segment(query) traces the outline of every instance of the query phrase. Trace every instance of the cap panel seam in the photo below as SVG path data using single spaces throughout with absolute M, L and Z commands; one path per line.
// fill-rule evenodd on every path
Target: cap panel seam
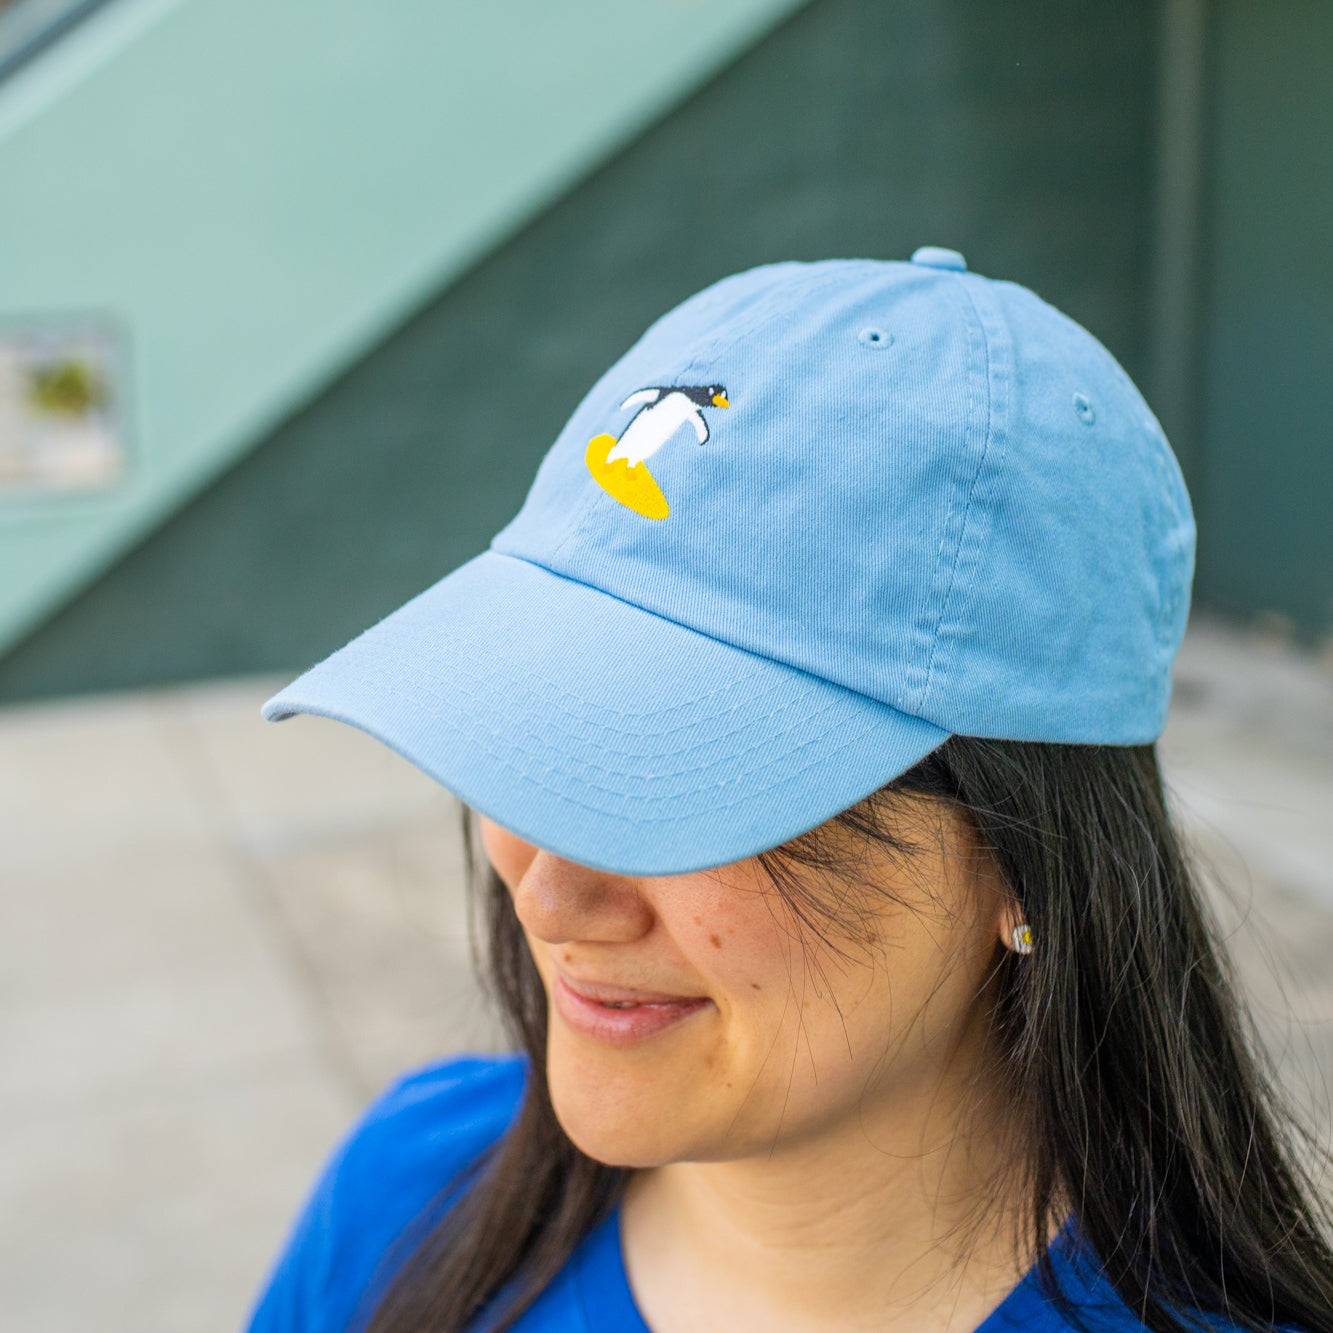
M 1166 503 L 1173 530 L 1163 545 L 1161 565 L 1156 559 L 1152 561 L 1158 586 L 1158 607 L 1154 627 L 1156 644 L 1159 650 L 1169 652 L 1180 603 L 1191 580 L 1189 576 L 1173 579 L 1172 575 L 1181 571 L 1172 566 L 1185 566 L 1192 563 L 1185 549 L 1174 551 L 1170 549 L 1180 532 L 1193 526 L 1193 515 L 1180 503 L 1183 491 L 1188 504 L 1178 463 L 1172 455 L 1159 421 L 1119 362 L 1108 350 L 1107 354 L 1108 368 L 1119 384 L 1128 401 L 1134 404 L 1138 423 L 1146 440 L 1146 448 L 1158 486 L 1158 497 Z M 1188 536 L 1183 547 L 1190 546 Z
M 822 269 L 817 262 L 808 264 L 806 272 L 790 283 L 776 283 L 760 298 L 724 340 L 719 340 L 708 350 L 694 353 L 679 373 L 687 377 L 698 370 L 715 366 L 718 360 L 733 350 L 742 340 L 751 336 L 786 305 L 805 299 L 836 283 L 844 275 L 841 267 Z
M 965 297 L 972 316 L 967 321 L 970 346 L 979 336 L 984 365 L 985 403 L 986 422 L 981 452 L 967 484 L 957 539 L 932 627 L 929 632 L 930 646 L 925 669 L 925 678 L 912 700 L 910 711 L 914 716 L 924 717 L 934 680 L 941 632 L 955 589 L 958 570 L 969 529 L 973 500 L 989 454 L 992 436 L 991 351 L 989 338 L 979 310 L 963 274 L 950 274 L 952 281 Z M 952 496 L 937 559 L 936 585 L 939 585 L 939 562 L 943 556 L 956 509 L 956 503 Z M 967 421 L 967 437 L 973 432 L 975 386 L 973 382 L 971 356 L 969 355 L 969 375 Z

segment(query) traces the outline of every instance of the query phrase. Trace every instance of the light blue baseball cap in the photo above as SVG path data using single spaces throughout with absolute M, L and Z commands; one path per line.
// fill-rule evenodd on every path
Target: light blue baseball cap
M 631 875 L 684 873 L 744 859 L 813 828 L 899 775 L 954 733 L 1021 740 L 1129 745 L 1155 740 L 1166 717 L 1172 663 L 1187 619 L 1195 527 L 1180 469 L 1158 422 L 1123 369 L 1093 336 L 1023 286 L 970 273 L 958 252 L 925 246 L 907 262 L 836 260 L 768 264 L 719 280 L 660 318 L 590 389 L 544 458 L 519 513 L 477 554 L 301 675 L 261 706 L 268 721 L 304 712 L 340 720 L 376 736 L 472 807 L 533 844 L 595 869 Z

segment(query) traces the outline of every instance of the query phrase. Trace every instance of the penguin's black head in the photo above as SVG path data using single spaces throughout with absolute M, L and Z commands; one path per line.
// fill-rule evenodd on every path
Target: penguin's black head
M 730 406 L 725 388 L 720 385 L 690 387 L 684 390 L 688 397 L 701 407 L 720 407 L 725 408 Z

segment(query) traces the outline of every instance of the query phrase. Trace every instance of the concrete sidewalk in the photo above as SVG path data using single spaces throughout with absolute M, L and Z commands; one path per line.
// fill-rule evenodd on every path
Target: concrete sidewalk
M 259 704 L 290 678 L 286 674 L 0 711 L 0 799 L 7 814 L 0 855 L 3 1060 L 0 1064 L 0 1280 L 7 1326 L 33 1333 L 189 1333 L 238 1329 L 284 1233 L 325 1155 L 364 1103 L 401 1070 L 456 1049 L 494 1049 L 498 1037 L 470 978 L 457 802 L 407 762 L 353 728 L 305 717 L 272 727 L 258 719 Z M 1213 891 L 1264 1034 L 1288 1083 L 1328 1141 L 1328 1080 L 1333 1068 L 1333 666 L 1200 622 L 1187 639 L 1162 755 L 1183 819 L 1229 892 Z

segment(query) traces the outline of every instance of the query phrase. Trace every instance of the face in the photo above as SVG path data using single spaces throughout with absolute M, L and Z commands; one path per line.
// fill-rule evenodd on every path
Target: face
M 485 851 L 510 893 L 549 1000 L 548 1075 L 554 1109 L 565 1131 L 584 1152 L 606 1163 L 635 1167 L 769 1155 L 842 1132 L 867 1133 L 895 1143 L 895 1130 L 928 1107 L 946 1105 L 974 1073 L 985 1044 L 986 981 L 1010 921 L 1008 900 L 993 864 L 964 819 L 942 802 L 895 796 L 894 831 L 910 837 L 918 850 L 906 857 L 835 831 L 848 865 L 832 878 L 796 864 L 790 874 L 842 910 L 822 941 L 794 918 L 757 858 L 678 876 L 630 877 L 587 868 L 532 845 L 484 817 L 479 819 Z

